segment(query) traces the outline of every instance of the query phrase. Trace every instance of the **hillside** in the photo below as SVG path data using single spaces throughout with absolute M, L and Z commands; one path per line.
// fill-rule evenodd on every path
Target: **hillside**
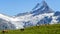
M 43 25 L 39 26 L 39 28 L 36 26 L 25 28 L 25 30 L 24 31 L 18 30 L 9 30 L 8 33 L 5 34 L 60 34 L 60 24 L 55 24 L 53 25 Z M 2 34 L 1 30 L 0 33 L 1 34 Z

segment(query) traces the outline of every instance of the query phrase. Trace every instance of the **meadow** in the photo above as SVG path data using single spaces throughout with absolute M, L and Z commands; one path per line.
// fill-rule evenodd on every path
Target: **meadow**
M 0 31 L 0 34 L 60 34 L 60 24 L 54 24 L 52 25 L 43 25 L 30 27 L 25 28 L 24 31 L 19 30 L 21 29 L 15 30 L 8 30 L 8 32 L 6 33 L 2 33 L 2 31 Z

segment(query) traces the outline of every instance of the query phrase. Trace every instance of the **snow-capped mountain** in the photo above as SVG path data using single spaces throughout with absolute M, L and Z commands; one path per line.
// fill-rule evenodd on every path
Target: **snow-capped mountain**
M 60 22 L 60 12 L 58 11 L 56 11 L 56 12 L 49 7 L 45 1 L 41 1 L 43 2 L 37 4 L 31 11 L 32 12 L 20 13 L 13 17 L 5 16 L 7 15 L 0 14 L 0 29 L 3 29 L 1 30 L 6 29 L 20 29 L 26 27 L 38 25 L 47 24 L 56 24 Z

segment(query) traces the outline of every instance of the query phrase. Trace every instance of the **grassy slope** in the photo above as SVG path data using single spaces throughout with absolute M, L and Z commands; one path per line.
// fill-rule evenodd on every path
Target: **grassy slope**
M 9 32 L 5 34 L 60 34 L 60 24 L 56 24 L 54 25 L 50 25 L 46 26 L 48 25 L 43 26 L 45 25 L 39 26 L 39 29 L 37 26 L 25 28 L 25 30 L 24 31 L 16 30 L 9 30 Z M 3 34 L 1 32 L 0 30 L 0 34 Z

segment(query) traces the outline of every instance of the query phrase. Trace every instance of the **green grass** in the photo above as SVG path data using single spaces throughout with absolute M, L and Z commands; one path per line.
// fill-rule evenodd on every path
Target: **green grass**
M 4 34 L 60 34 L 60 24 L 54 24 L 52 25 L 43 25 L 39 26 L 39 28 L 36 26 L 25 28 L 25 30 L 24 31 L 16 30 L 9 30 L 9 32 Z M 0 33 L 1 34 L 2 34 L 1 30 Z

